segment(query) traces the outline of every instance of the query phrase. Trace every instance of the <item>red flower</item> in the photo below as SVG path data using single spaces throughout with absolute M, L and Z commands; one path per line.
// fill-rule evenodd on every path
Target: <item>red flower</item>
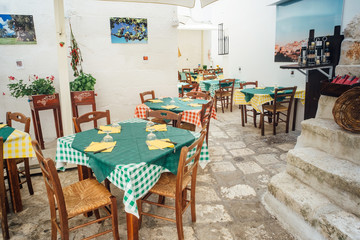
M 3 95 L 5 95 L 5 92 L 3 92 Z
M 50 80 L 53 81 L 54 81 L 54 77 L 55 76 L 51 75 Z
M 10 79 L 8 80 L 15 80 L 15 77 L 11 76 L 7 77 Z

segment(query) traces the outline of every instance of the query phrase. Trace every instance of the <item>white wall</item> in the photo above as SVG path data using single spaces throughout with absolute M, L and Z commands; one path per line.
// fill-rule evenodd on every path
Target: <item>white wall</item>
M 258 80 L 260 84 L 273 86 L 276 83 L 283 86 L 292 86 L 297 85 L 299 89 L 305 89 L 305 76 L 298 72 L 291 76 L 290 70 L 283 70 L 279 68 L 285 63 L 274 63 L 274 56 L 275 37 L 276 21 L 276 7 L 267 5 L 273 1 L 266 0 L 252 1 L 220 0 L 211 5 L 213 19 L 212 24 L 224 23 L 224 28 L 229 32 L 230 40 L 229 55 L 219 56 L 217 53 L 217 37 L 217 33 L 213 31 L 212 38 L 212 55 L 214 59 L 214 65 L 218 64 L 224 67 L 224 71 L 225 77 L 234 77 L 246 81 L 254 81 Z M 344 13 L 343 22 L 347 24 L 352 19 L 354 15 L 360 13 L 360 5 L 358 0 L 344 0 Z M 303 113 L 304 109 L 302 104 L 298 104 L 297 125 L 297 129 L 301 128 L 300 123 L 303 118 Z
M 124 3 L 90 0 L 79 0 L 75 1 L 65 0 L 65 15 L 70 17 L 74 33 L 84 57 L 83 68 L 86 73 L 91 73 L 97 80 L 95 91 L 98 95 L 96 99 L 98 110 L 110 109 L 111 113 L 111 118 L 115 121 L 128 119 L 134 116 L 135 106 L 140 103 L 139 92 L 154 89 L 157 96 L 163 95 L 172 96 L 177 95 L 177 29 L 171 25 L 177 7 L 157 4 Z M 11 97 L 6 86 L 8 82 L 7 77 L 12 75 L 18 78 L 25 78 L 30 74 L 37 74 L 41 75 L 52 74 L 57 78 L 57 72 L 55 30 L 52 1 L 32 0 L 25 1 L 17 0 L 10 1 L 0 0 L 0 12 L 12 14 L 29 14 L 34 16 L 35 28 L 38 44 L 30 46 L 26 45 L 16 45 L 10 46 L 0 45 L 0 82 L 1 92 L 5 92 L 6 96 L 0 95 L 0 119 L 4 120 L 6 111 L 21 111 L 30 117 L 30 111 L 26 99 L 16 99 Z M 148 44 L 111 44 L 109 17 L 127 17 L 148 18 Z M 51 114 L 44 112 L 41 117 L 43 124 L 45 138 L 56 138 Z M 15 63 L 16 58 L 23 58 L 25 66 L 24 70 L 16 70 Z M 80 114 L 89 111 L 90 107 L 85 106 L 80 109 Z M 143 61 L 143 56 L 149 56 L 149 61 Z M 58 85 L 56 79 L 54 84 Z M 72 70 L 69 71 L 72 77 Z

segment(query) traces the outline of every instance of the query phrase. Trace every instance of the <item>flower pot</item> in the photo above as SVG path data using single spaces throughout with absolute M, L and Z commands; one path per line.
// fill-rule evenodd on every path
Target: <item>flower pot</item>
M 72 107 L 73 117 L 79 117 L 77 105 L 92 105 L 92 111 L 96 111 L 95 95 L 94 91 L 71 91 L 71 99 Z
M 33 109 L 39 109 L 37 110 L 45 109 L 49 109 L 58 107 L 60 104 L 59 98 L 59 94 L 57 93 L 50 95 L 35 95 L 29 96 L 30 107 Z

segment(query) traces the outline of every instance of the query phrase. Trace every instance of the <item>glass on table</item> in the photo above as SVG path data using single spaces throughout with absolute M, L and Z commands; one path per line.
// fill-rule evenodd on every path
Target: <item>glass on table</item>
M 174 97 L 171 97 L 170 105 L 171 103 L 171 105 L 175 104 L 175 102 Z
M 106 133 L 107 134 L 103 137 L 102 142 L 113 142 L 113 137 L 110 135 L 111 129 L 107 129 L 102 131 Z

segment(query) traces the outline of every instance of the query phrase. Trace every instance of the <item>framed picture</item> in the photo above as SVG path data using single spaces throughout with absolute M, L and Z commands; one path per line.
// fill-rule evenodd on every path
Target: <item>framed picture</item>
M 16 68 L 19 69 L 24 69 L 24 64 L 22 59 L 16 59 Z
M 112 43 L 123 43 L 127 44 L 127 43 L 131 44 L 146 43 L 148 42 L 148 32 L 147 19 L 141 18 L 126 18 L 110 17 L 111 40 Z
M 33 19 L 33 15 L 20 15 L 0 14 L 0 44 L 9 44 L 7 45 L 16 44 L 36 44 L 36 37 Z
M 309 29 L 315 29 L 315 38 L 318 36 L 326 36 L 333 35 L 335 26 L 341 25 L 343 9 L 343 0 L 292 0 L 278 4 L 276 10 L 276 30 L 275 53 L 275 62 L 296 62 L 300 53 L 301 46 L 303 43 L 307 43 L 307 39 L 309 35 Z

